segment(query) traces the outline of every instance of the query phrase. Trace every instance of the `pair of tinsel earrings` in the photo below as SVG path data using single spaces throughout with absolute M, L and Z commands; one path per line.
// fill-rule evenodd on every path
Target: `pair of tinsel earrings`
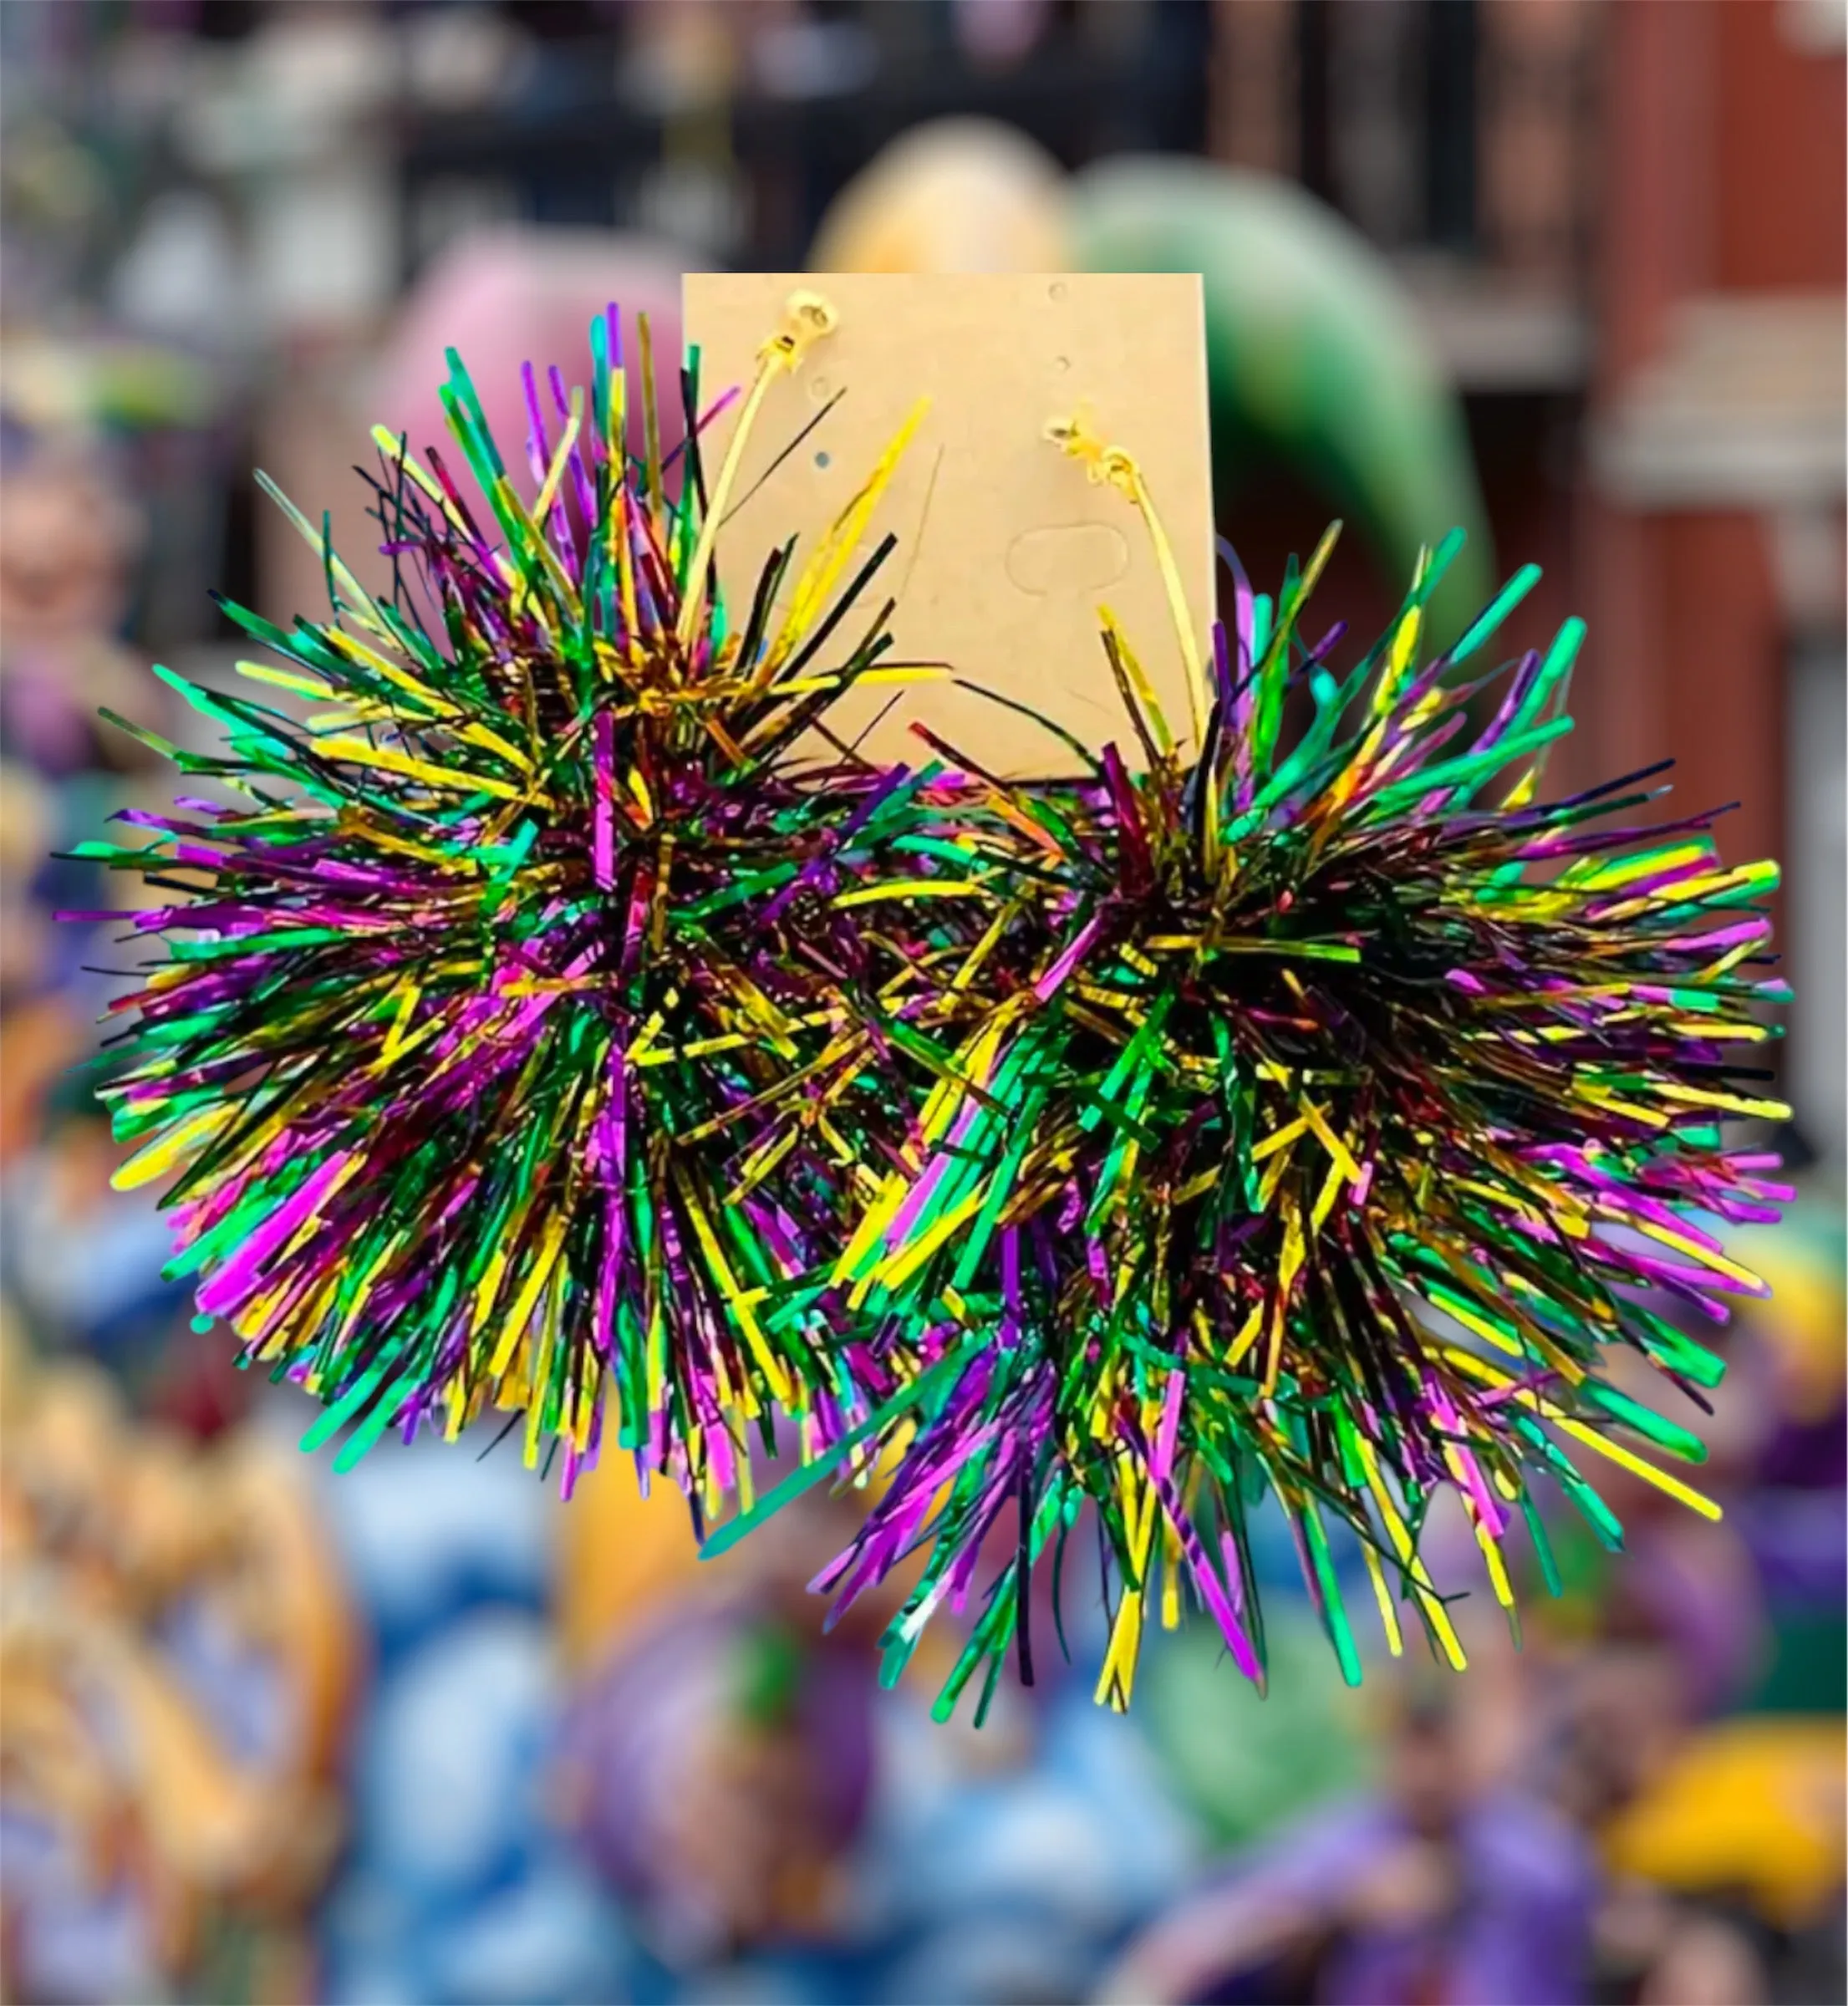
M 1776 1217 L 1775 1158 L 1728 1148 L 1723 1123 L 1784 1112 L 1740 1081 L 1736 1048 L 1765 1040 L 1768 864 L 1721 865 L 1705 813 L 1640 830 L 1608 826 L 1657 794 L 1651 771 L 1550 803 L 1536 792 L 1582 629 L 1494 667 L 1488 647 L 1536 574 L 1524 570 L 1447 652 L 1421 648 L 1426 606 L 1454 544 L 1428 556 L 1387 634 L 1346 672 L 1300 626 L 1331 537 L 1271 600 L 1230 566 L 1233 617 L 1200 651 L 1136 464 L 1071 425 L 1055 441 L 1128 496 L 1153 533 L 1189 670 L 1197 757 L 1183 758 L 1125 636 L 1103 626 L 1133 760 L 1059 736 L 1069 776 L 1016 785 L 921 731 L 919 764 L 878 768 L 830 728 L 846 691 L 941 672 L 893 665 L 874 582 L 894 540 L 861 550 L 902 438 L 812 552 L 780 547 L 746 596 L 725 597 L 713 576 L 715 538 L 766 393 L 830 323 L 826 303 L 801 295 L 761 359 L 717 478 L 702 466 L 696 362 L 682 374 L 685 446 L 633 456 L 615 310 L 593 324 L 590 399 L 526 374 L 533 501 L 522 499 L 454 354 L 444 407 L 493 520 L 481 522 L 443 461 L 379 430 L 374 509 L 398 583 L 376 600 L 292 508 L 327 568 L 332 617 L 285 631 L 232 604 L 227 615 L 284 664 L 241 668 L 333 714 L 300 717 L 157 673 L 225 734 L 211 756 L 136 736 L 234 797 L 122 815 L 148 838 L 81 849 L 173 895 L 119 917 L 163 951 L 134 995 L 108 1094 L 131 1185 L 161 1179 L 201 1317 L 326 1403 L 308 1447 L 347 1429 L 339 1468 L 390 1430 L 458 1432 L 495 1408 L 572 1482 L 613 1443 L 685 1490 L 711 1551 L 817 1482 L 858 1481 L 869 1502 L 856 1538 L 817 1585 L 847 1602 L 928 1550 L 886 1641 L 894 1679 L 936 1608 L 976 1606 L 939 1710 L 1013 1653 L 1030 1678 L 1029 1577 L 1092 1510 L 1112 1607 L 1099 1698 L 1128 1704 L 1147 1611 L 1172 1626 L 1191 1596 L 1253 1679 L 1265 1662 L 1249 1525 L 1270 1493 L 1347 1677 L 1361 1672 L 1336 1568 L 1357 1547 L 1392 1652 L 1409 1618 L 1453 1664 L 1464 1653 L 1418 1548 L 1433 1497 L 1455 1490 L 1501 1604 L 1517 1520 L 1553 1577 L 1533 1479 L 1549 1476 L 1611 1546 L 1621 1534 L 1582 1468 L 1611 1461 L 1711 1516 L 1716 1508 L 1630 1444 L 1698 1462 L 1701 1443 L 1601 1377 L 1607 1353 L 1636 1352 L 1698 1403 L 1722 1367 L 1675 1320 L 1761 1286 L 1723 1252 L 1723 1224 Z

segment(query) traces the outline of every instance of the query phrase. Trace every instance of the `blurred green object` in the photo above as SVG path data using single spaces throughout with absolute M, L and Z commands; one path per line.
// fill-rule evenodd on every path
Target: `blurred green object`
M 1839 1715 L 1848 1707 L 1848 1628 L 1839 1616 L 1788 1616 L 1773 1622 L 1770 1661 L 1764 1677 L 1744 1709 L 1749 1713 Z
M 1408 575 L 1418 551 L 1460 526 L 1469 540 L 1433 602 L 1438 639 L 1453 637 L 1491 596 L 1494 558 L 1461 408 L 1392 270 L 1340 216 L 1293 183 L 1180 157 L 1109 160 L 1080 173 L 1070 186 L 1073 268 L 1100 272 L 1198 272 L 1202 274 L 1215 471 L 1222 502 L 1244 469 L 1266 458 L 1301 471 L 1337 513 L 1363 532 L 1391 579 Z
M 199 427 L 212 420 L 222 399 L 212 367 L 199 357 L 153 343 L 88 335 L 69 337 L 42 330 L 19 330 L 10 337 L 0 361 L 0 404 L 9 418 L 35 430 L 101 430 L 124 431 Z
M 802 1650 L 801 1639 L 787 1624 L 769 1617 L 748 1627 L 736 1641 L 736 1702 L 741 1718 L 756 1729 L 784 1725 L 792 1715 L 802 1683 Z
M 1166 1779 L 1216 1848 L 1248 1845 L 1326 1800 L 1357 1792 L 1372 1780 L 1373 1751 L 1363 1737 L 1365 1707 L 1360 1697 L 1346 1688 L 1321 1629 L 1306 1616 L 1266 1613 L 1269 1695 L 1262 1699 L 1232 1662 L 1218 1638 L 1199 1625 L 1163 1637 L 1138 1678 L 1138 1706 Z

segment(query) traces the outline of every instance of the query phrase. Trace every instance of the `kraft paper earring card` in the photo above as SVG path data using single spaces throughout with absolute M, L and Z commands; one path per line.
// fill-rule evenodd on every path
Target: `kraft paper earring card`
M 757 345 L 794 292 L 813 293 L 834 313 L 832 330 L 771 385 L 735 485 L 717 547 L 722 575 L 753 578 L 777 543 L 800 536 L 792 580 L 921 403 L 916 428 L 861 542 L 867 554 L 889 532 L 898 542 L 866 597 L 865 620 L 893 597 L 892 661 L 944 661 L 955 680 L 853 691 L 830 720 L 873 761 L 916 760 L 924 749 L 908 726 L 919 718 L 969 758 L 1010 779 L 1070 769 L 1072 754 L 1043 726 L 978 690 L 1040 713 L 1088 746 L 1124 738 L 1123 705 L 1100 637 L 1099 608 L 1108 608 L 1142 650 L 1141 665 L 1179 735 L 1191 714 L 1160 563 L 1122 496 L 1048 442 L 1047 425 L 1077 419 L 1098 438 L 1133 444 L 1139 471 L 1166 529 L 1194 633 L 1203 649 L 1214 612 L 1211 481 L 1200 283 L 1197 275 L 902 275 L 690 274 L 683 283 L 685 339 L 699 350 L 702 405 L 729 386 L 751 383 Z M 708 478 L 722 459 L 742 406 L 734 399 L 701 439 Z

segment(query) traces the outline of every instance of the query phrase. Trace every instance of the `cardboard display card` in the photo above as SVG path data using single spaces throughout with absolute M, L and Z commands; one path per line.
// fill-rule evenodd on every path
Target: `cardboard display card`
M 892 531 L 899 544 L 867 593 L 866 619 L 893 596 L 892 660 L 944 660 L 959 677 L 1044 713 L 1088 745 L 1114 740 L 1132 761 L 1138 753 L 1099 637 L 1098 606 L 1112 609 L 1149 678 L 1178 741 L 1190 735 L 1185 671 L 1156 556 L 1137 509 L 1046 438 L 1047 422 L 1082 414 L 1091 432 L 1137 460 L 1174 552 L 1198 645 L 1204 654 L 1214 608 L 1213 532 L 1201 291 L 1198 275 L 804 275 L 690 274 L 683 283 L 685 339 L 700 348 L 702 401 L 752 378 L 757 347 L 777 326 L 793 292 L 817 292 L 837 310 L 838 325 L 771 389 L 751 439 L 718 550 L 721 578 L 751 581 L 777 542 L 798 534 L 797 567 L 846 507 L 921 396 L 930 407 L 867 532 L 866 552 Z M 830 722 L 874 759 L 916 761 L 922 748 L 906 725 L 919 717 L 978 763 L 1011 778 L 1068 771 L 1072 755 L 1029 719 L 948 681 L 852 694 Z M 708 479 L 720 462 L 740 408 L 735 402 L 705 436 Z M 824 410 L 821 422 L 764 478 L 802 429 Z

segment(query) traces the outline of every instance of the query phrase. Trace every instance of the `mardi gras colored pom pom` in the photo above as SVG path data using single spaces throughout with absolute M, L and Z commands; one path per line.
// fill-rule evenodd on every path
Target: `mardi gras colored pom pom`
M 827 712 L 849 686 L 934 673 L 885 661 L 887 608 L 840 633 L 890 546 L 856 552 L 909 427 L 799 573 L 780 550 L 737 621 L 712 572 L 750 422 L 827 313 L 799 300 L 761 364 L 709 496 L 695 369 L 682 374 L 688 440 L 669 479 L 644 364 L 646 451 L 630 456 L 613 316 L 598 325 L 589 414 L 553 375 L 556 440 L 531 393 L 532 504 L 515 491 L 458 363 L 445 402 L 493 521 L 483 527 L 435 451 L 425 468 L 386 433 L 374 491 L 397 587 L 376 601 L 298 517 L 326 566 L 333 617 L 285 632 L 234 606 L 227 613 L 288 666 L 242 666 L 333 715 L 301 716 L 166 679 L 227 736 L 216 754 L 157 748 L 238 797 L 126 815 L 151 841 L 83 848 L 178 898 L 119 918 L 165 950 L 135 995 L 110 1095 L 132 1184 L 162 1179 L 201 1311 L 328 1403 L 310 1444 L 351 1423 L 346 1460 L 389 1428 L 458 1431 L 490 1405 L 525 1416 L 527 1459 L 562 1443 L 566 1484 L 597 1454 L 610 1398 L 619 1443 L 711 1512 L 740 1495 L 709 1551 L 840 1469 L 886 1474 L 858 1539 L 821 1581 L 845 1601 L 930 1550 L 887 1644 L 893 1677 L 938 1606 L 964 1607 L 996 1538 L 1013 1537 L 939 1707 L 1014 1650 L 1031 1678 L 1030 1577 L 1092 1507 L 1115 1603 L 1099 1698 L 1128 1705 L 1147 1611 L 1200 1603 L 1255 1679 L 1265 1659 L 1249 1519 L 1274 1494 L 1347 1675 L 1361 1668 L 1338 1579 L 1344 1546 L 1359 1553 L 1395 1653 L 1406 1609 L 1453 1663 L 1463 1652 L 1419 1540 L 1435 1498 L 1459 1497 L 1496 1599 L 1513 1611 L 1505 1544 L 1519 1519 L 1550 1571 L 1535 1480 L 1549 1476 L 1611 1544 L 1621 1531 L 1583 1472 L 1591 1454 L 1713 1510 L 1627 1440 L 1698 1461 L 1700 1443 L 1612 1383 L 1609 1357 L 1630 1351 L 1698 1398 L 1721 1368 L 1663 1312 L 1664 1297 L 1719 1321 L 1726 1291 L 1758 1290 L 1715 1229 L 1777 1215 L 1774 1158 L 1728 1146 L 1723 1122 L 1784 1115 L 1737 1061 L 1783 987 L 1763 972 L 1772 866 L 1723 867 L 1707 816 L 1629 828 L 1656 770 L 1563 802 L 1538 797 L 1580 632 L 1487 674 L 1474 665 L 1534 578 L 1524 572 L 1446 654 L 1420 654 L 1425 611 L 1454 542 L 1424 562 L 1387 636 L 1342 679 L 1298 626 L 1328 544 L 1270 604 L 1236 577 L 1236 619 L 1204 663 L 1188 632 L 1176 568 L 1135 465 L 1070 425 L 1054 436 L 1143 513 L 1176 610 L 1199 757 L 1184 760 L 1123 634 L 1104 632 L 1140 761 L 1065 741 L 1079 778 L 1009 786 L 969 760 L 878 772 L 830 734 Z M 751 1427 L 802 1466 L 753 1504 Z
M 286 664 L 243 670 L 334 715 L 300 717 L 161 675 L 229 741 L 211 756 L 150 743 L 238 797 L 121 817 L 155 833 L 146 848 L 93 843 L 85 851 L 182 896 L 122 918 L 165 950 L 143 986 L 115 1006 L 133 1019 L 109 1092 L 119 1134 L 141 1143 L 122 1182 L 178 1175 L 165 1198 L 203 1314 L 229 1320 L 246 1350 L 328 1403 L 310 1444 L 352 1423 L 346 1460 L 386 1430 L 438 1422 L 451 1437 L 488 1405 L 525 1414 L 527 1455 L 563 1443 L 566 1481 L 597 1452 L 606 1392 L 619 1399 L 623 1444 L 713 1505 L 732 1479 L 746 1425 L 781 1409 L 805 1416 L 810 1446 L 837 1433 L 857 1395 L 806 1313 L 776 1316 L 778 1286 L 833 1256 L 847 1152 L 802 1091 L 867 954 L 854 901 L 920 788 L 839 751 L 806 754 L 843 690 L 915 673 L 881 665 L 888 612 L 853 612 L 891 542 L 856 555 L 902 436 L 804 568 L 781 549 L 745 602 L 728 606 L 710 574 L 745 435 L 769 385 L 828 323 L 826 303 L 798 296 L 783 331 L 766 344 L 733 445 L 708 496 L 693 371 L 682 374 L 688 436 L 678 468 L 663 468 L 642 330 L 647 452 L 631 457 L 614 311 L 594 326 L 591 410 L 552 373 L 552 433 L 527 372 L 532 502 L 517 493 L 455 356 L 445 408 L 493 519 L 480 522 L 436 451 L 424 466 L 382 430 L 375 510 L 399 581 L 389 601 L 370 598 L 311 525 L 293 517 L 325 562 L 333 615 L 286 631 L 235 605 L 228 615 Z
M 1266 1491 L 1280 1504 L 1344 1673 L 1361 1675 L 1336 1562 L 1358 1545 L 1391 1651 L 1402 1649 L 1402 1607 L 1460 1665 L 1454 1625 L 1418 1548 L 1435 1495 L 1460 1496 L 1496 1599 L 1513 1609 L 1504 1542 L 1524 1522 L 1550 1571 L 1534 1482 L 1550 1476 L 1611 1544 L 1621 1530 L 1584 1473 L 1587 1461 L 1612 1462 L 1710 1516 L 1715 1508 L 1629 1443 L 1698 1461 L 1698 1439 L 1618 1389 L 1603 1371 L 1611 1352 L 1633 1351 L 1697 1398 L 1721 1365 L 1663 1314 L 1664 1299 L 1718 1321 L 1724 1291 L 1764 1291 L 1723 1250 L 1716 1225 L 1776 1217 L 1775 1158 L 1728 1148 L 1722 1122 L 1784 1114 L 1735 1063 L 1783 986 L 1763 971 L 1772 865 L 1722 866 L 1706 813 L 1644 829 L 1609 826 L 1654 797 L 1646 775 L 1552 803 L 1535 797 L 1581 629 L 1572 622 L 1548 650 L 1479 676 L 1479 655 L 1537 573 L 1524 571 L 1446 655 L 1420 659 L 1423 612 L 1452 549 L 1428 560 L 1391 631 L 1342 679 L 1327 666 L 1339 630 L 1306 647 L 1297 628 L 1329 542 L 1272 605 L 1237 578 L 1235 630 L 1218 639 L 1199 763 L 1184 764 L 1120 634 L 1104 634 L 1143 756 L 1138 774 L 1112 748 L 1079 784 L 1011 791 L 1008 823 L 1032 830 L 1026 869 L 990 839 L 995 899 L 1025 908 L 987 966 L 995 1000 L 839 1267 L 869 1312 L 905 1301 L 953 1315 L 953 1333 L 926 1349 L 941 1380 L 890 1448 L 897 1465 L 853 1546 L 817 1583 L 849 1600 L 925 1542 L 930 1556 L 887 1638 L 894 1674 L 939 1604 L 962 1606 L 997 1539 L 1009 1545 L 939 1708 L 987 1659 L 989 1688 L 1011 1642 L 1029 1678 L 1028 1576 L 1093 1507 L 1117 1598 L 1098 1698 L 1127 1706 L 1147 1611 L 1173 1625 L 1189 1597 L 1212 1616 L 1239 1666 L 1260 1679 L 1264 1652 L 1248 1521 Z

